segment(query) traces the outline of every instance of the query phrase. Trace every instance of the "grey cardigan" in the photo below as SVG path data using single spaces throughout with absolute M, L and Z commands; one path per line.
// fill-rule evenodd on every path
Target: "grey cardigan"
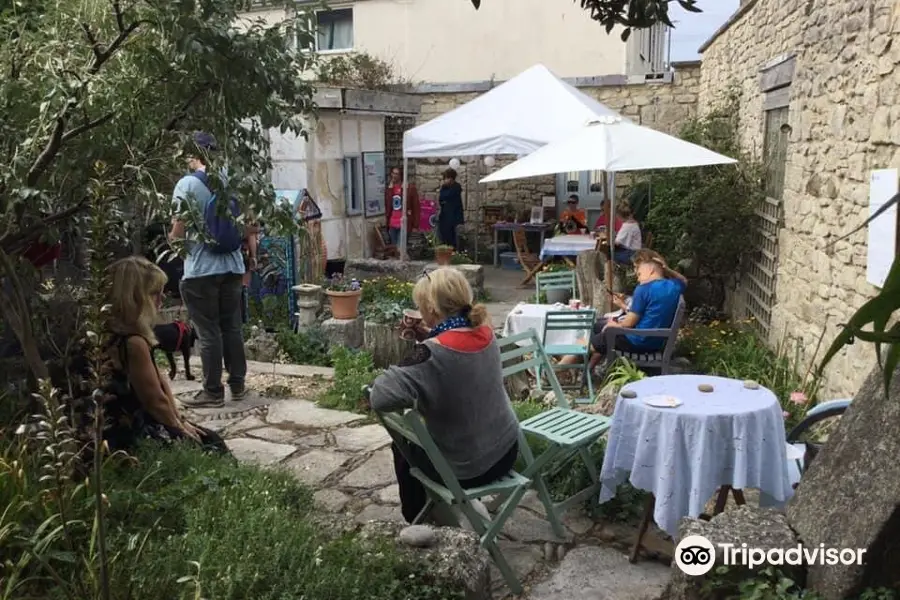
M 517 441 L 519 425 L 504 386 L 499 348 L 490 331 L 490 343 L 478 351 L 457 350 L 430 339 L 416 346 L 413 356 L 399 365 L 391 367 L 377 378 L 371 389 L 370 402 L 373 409 L 382 412 L 398 411 L 414 407 L 423 417 L 430 434 L 458 478 L 464 480 L 481 476 L 503 458 Z M 479 335 L 476 329 L 471 335 Z

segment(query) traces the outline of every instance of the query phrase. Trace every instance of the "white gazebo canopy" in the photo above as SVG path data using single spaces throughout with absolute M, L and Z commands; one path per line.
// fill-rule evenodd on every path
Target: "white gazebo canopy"
M 543 65 L 538 64 L 463 105 L 404 133 L 403 142 L 404 167 L 403 172 L 403 221 L 400 244 L 401 252 L 405 254 L 408 225 L 406 221 L 407 162 L 408 158 L 482 156 L 489 155 L 526 155 L 551 142 L 572 134 L 597 118 L 620 117 L 616 112 L 558 78 Z
M 573 133 L 589 122 L 603 116 L 619 116 L 614 111 L 558 78 L 543 65 L 535 65 L 524 72 L 457 108 L 404 133 L 403 150 L 405 158 L 527 154 L 551 142 Z

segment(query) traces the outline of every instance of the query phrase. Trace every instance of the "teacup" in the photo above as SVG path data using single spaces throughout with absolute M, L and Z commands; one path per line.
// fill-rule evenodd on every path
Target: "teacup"
M 413 341 L 417 338 L 417 331 L 422 321 L 422 317 L 419 311 L 411 309 L 404 310 L 400 325 L 401 326 L 400 337 L 402 340 Z
M 571 299 L 569 302 L 569 308 L 573 310 L 579 310 L 581 307 L 581 301 L 578 299 Z

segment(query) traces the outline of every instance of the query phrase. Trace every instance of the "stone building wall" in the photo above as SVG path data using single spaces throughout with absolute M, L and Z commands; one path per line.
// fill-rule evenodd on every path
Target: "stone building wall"
M 735 88 L 740 95 L 741 138 L 746 149 L 761 155 L 764 139 L 764 111 L 776 92 L 765 94 L 760 90 L 775 71 L 760 71 L 786 56 L 794 55 L 791 85 L 780 93 L 788 95 L 789 108 L 783 201 L 783 222 L 778 237 L 777 280 L 770 338 L 773 346 L 784 339 L 800 348 L 805 365 L 812 359 L 824 327 L 825 337 L 816 361 L 837 333 L 837 327 L 877 291 L 865 280 L 867 241 L 865 229 L 845 241 L 834 243 L 837 238 L 863 222 L 868 215 L 868 180 L 871 169 L 900 167 L 900 5 L 896 0 L 783 2 L 779 0 L 748 0 L 702 50 L 702 68 L 699 89 L 699 106 L 702 113 Z M 841 353 L 830 365 L 822 393 L 826 398 L 853 395 L 873 365 L 874 351 L 870 344 L 858 342 Z
M 670 133 L 677 133 L 682 123 L 696 114 L 700 73 L 699 62 L 675 63 L 675 72 L 670 82 L 628 84 L 620 76 L 593 78 L 586 82 L 592 85 L 576 84 L 581 90 L 614 110 L 645 125 Z M 477 181 L 488 174 L 515 160 L 515 157 L 496 157 L 496 164 L 490 171 L 473 156 L 469 161 L 464 159 L 464 164 L 458 170 L 460 183 L 468 193 L 466 220 L 470 225 L 479 217 L 481 205 L 491 203 L 511 204 L 517 211 L 526 210 L 539 203 L 542 196 L 556 194 L 555 176 L 549 176 L 485 184 L 479 188 Z M 418 125 L 426 122 L 470 101 L 490 88 L 486 84 L 482 90 L 467 92 L 435 92 L 423 94 Z M 416 159 L 415 180 L 420 192 L 436 199 L 442 172 L 447 168 L 450 157 L 431 159 Z M 629 179 L 623 175 L 617 179 L 617 186 L 626 187 Z

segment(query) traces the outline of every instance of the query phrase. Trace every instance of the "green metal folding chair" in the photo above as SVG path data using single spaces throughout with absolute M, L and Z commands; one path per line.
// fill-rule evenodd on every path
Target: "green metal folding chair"
M 543 346 L 545 353 L 548 357 L 559 357 L 573 355 L 580 358 L 581 362 L 569 365 L 555 364 L 548 363 L 551 371 L 574 370 L 581 371 L 581 385 L 566 386 L 566 389 L 580 390 L 586 387 L 588 392 L 588 397 L 576 399 L 577 404 L 589 404 L 594 402 L 594 393 L 592 379 L 589 366 L 590 358 L 590 340 L 597 311 L 590 309 L 548 312 L 545 317 L 543 337 Z M 570 332 L 574 337 L 575 343 L 559 344 L 551 343 L 551 335 L 559 332 Z M 536 370 L 538 391 L 542 391 L 542 376 L 543 366 L 539 366 Z
M 424 485 L 429 497 L 426 505 L 412 523 L 420 523 L 440 501 L 450 507 L 457 507 L 469 521 L 480 539 L 480 545 L 488 551 L 512 592 L 517 595 L 523 592 L 521 584 L 495 541 L 506 521 L 518 505 L 531 482 L 528 478 L 514 471 L 490 484 L 475 488 L 464 489 L 430 435 L 420 415 L 415 410 L 409 410 L 404 413 L 375 413 L 412 466 L 414 464 L 403 450 L 406 443 L 412 443 L 423 449 L 443 482 L 435 481 L 416 468 L 411 468 L 411 474 Z M 505 499 L 493 519 L 485 519 L 473 506 L 470 501 L 497 494 Z
M 578 297 L 576 275 L 574 271 L 569 270 L 567 271 L 543 272 L 537 274 L 535 281 L 536 283 L 536 297 L 539 298 L 549 290 L 566 290 L 570 291 L 573 297 Z
M 546 370 L 551 388 L 555 396 L 557 406 L 520 423 L 520 451 L 526 465 L 521 475 L 531 480 L 545 509 L 554 533 L 561 538 L 566 535 L 561 520 L 562 515 L 571 507 L 599 494 L 601 486 L 597 467 L 589 450 L 608 430 L 612 419 L 604 416 L 578 412 L 571 409 L 555 374 L 549 363 L 549 358 L 534 332 L 530 330 L 519 334 L 499 339 L 504 378 L 509 377 L 526 370 L 542 367 Z M 591 481 L 587 487 L 558 502 L 553 500 L 546 485 L 546 478 L 563 468 L 575 458 L 582 459 Z M 533 454 L 526 438 L 530 435 L 546 442 L 548 448 L 536 458 Z

